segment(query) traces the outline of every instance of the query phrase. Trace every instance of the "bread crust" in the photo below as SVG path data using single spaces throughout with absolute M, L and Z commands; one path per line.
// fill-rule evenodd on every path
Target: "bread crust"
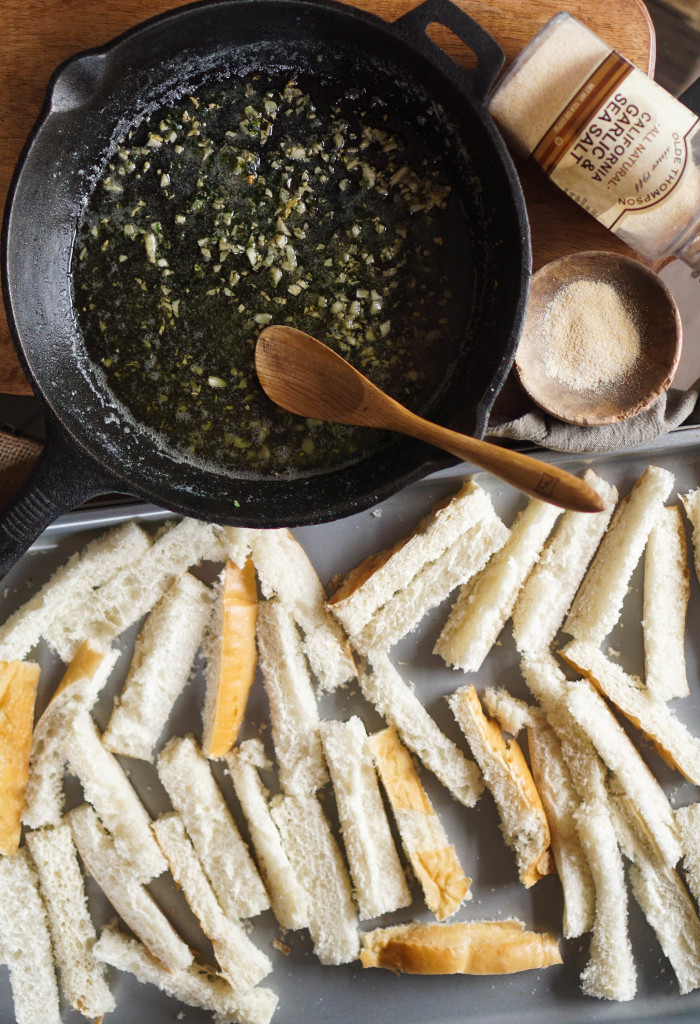
M 360 956 L 363 967 L 381 967 L 404 973 L 419 974 L 449 974 L 498 975 L 551 966 L 562 962 L 556 939 L 551 934 L 526 931 L 523 923 L 515 920 L 462 922 L 447 924 L 427 924 L 416 922 L 376 930 L 363 935 L 363 946 Z

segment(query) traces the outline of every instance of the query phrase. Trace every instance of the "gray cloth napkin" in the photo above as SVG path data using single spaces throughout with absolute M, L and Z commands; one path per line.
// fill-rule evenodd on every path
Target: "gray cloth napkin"
M 566 423 L 544 412 L 533 405 L 530 410 L 517 418 L 509 420 L 492 415 L 487 432 L 488 436 L 531 442 L 542 447 L 562 452 L 582 454 L 613 451 L 651 442 L 659 436 L 677 428 L 687 420 L 695 408 L 700 390 L 700 379 L 687 391 L 672 389 L 662 395 L 646 410 L 627 420 L 611 425 L 586 427 Z

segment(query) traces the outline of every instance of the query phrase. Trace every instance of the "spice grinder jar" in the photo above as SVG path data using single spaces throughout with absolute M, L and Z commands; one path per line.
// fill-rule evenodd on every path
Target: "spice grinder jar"
M 535 161 L 556 185 L 636 251 L 651 260 L 677 256 L 700 274 L 700 121 L 694 112 L 666 91 L 566 11 L 553 17 L 525 48 L 492 93 L 488 108 L 512 148 Z

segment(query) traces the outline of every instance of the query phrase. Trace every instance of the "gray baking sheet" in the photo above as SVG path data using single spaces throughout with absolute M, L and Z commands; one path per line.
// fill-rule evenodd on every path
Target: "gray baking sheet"
M 574 1024 L 653 1021 L 688 1022 L 700 1020 L 700 991 L 680 997 L 674 974 L 647 923 L 630 896 L 630 927 L 638 971 L 638 994 L 633 1002 L 618 1004 L 583 997 L 578 980 L 588 956 L 588 938 L 560 942 L 564 965 L 505 977 L 401 977 L 379 970 L 363 970 L 360 966 L 322 967 L 314 958 L 307 932 L 283 934 L 269 912 L 252 921 L 252 937 L 273 959 L 274 973 L 262 982 L 280 995 L 274 1024 L 497 1024 Z M 472 882 L 472 897 L 451 920 L 519 917 L 532 929 L 549 929 L 561 935 L 562 897 L 557 876 L 550 876 L 528 891 L 519 884 L 513 855 L 503 842 L 492 797 L 486 792 L 472 810 L 458 805 L 425 769 L 421 777 Z M 295 530 L 324 582 L 410 531 L 436 501 L 453 492 L 470 467 L 459 467 L 420 481 L 375 508 L 338 522 Z M 392 658 L 446 733 L 461 746 L 466 746 L 443 697 L 466 682 L 474 682 L 479 692 L 490 685 L 506 685 L 518 696 L 527 697 L 508 625 L 480 671 L 466 675 L 447 669 L 431 649 L 451 603 L 447 601 L 392 650 Z M 75 512 L 51 526 L 5 580 L 0 593 L 0 616 L 6 617 L 48 578 L 52 571 L 104 527 L 134 518 L 155 529 L 169 515 L 149 505 Z M 700 485 L 700 431 L 695 427 L 661 439 L 651 447 L 601 457 L 572 459 L 547 453 L 544 457 L 579 473 L 591 465 L 625 494 L 649 463 L 664 466 L 675 474 L 678 495 Z M 109 970 L 118 1009 L 108 1017 L 109 1024 L 150 1024 L 177 1020 L 195 1024 L 212 1019 L 210 1014 L 189 1008 L 124 974 Z M 620 662 L 630 673 L 642 672 L 640 571 L 634 576 L 620 623 L 604 645 L 620 652 Z M 686 646 L 691 695 L 672 704 L 693 731 L 700 733 L 700 632 L 695 627 L 700 611 L 700 588 L 693 572 Z M 167 875 L 151 884 L 153 895 L 203 961 L 213 963 L 211 948 Z M 202 676 L 199 667 L 178 702 L 165 735 L 201 734 Z M 371 731 L 383 724 L 353 684 L 319 701 L 322 717 L 345 717 L 357 712 Z M 136 760 L 122 760 L 151 815 L 170 809 L 153 766 Z M 669 769 L 643 740 L 638 745 L 676 807 L 699 798 L 698 790 Z M 124 654 L 94 713 L 103 729 L 128 667 L 128 653 L 138 629 L 131 630 L 120 639 Z M 487 474 L 474 474 L 490 495 L 508 525 L 526 498 Z M 33 654 L 43 667 L 36 713 L 42 711 L 63 670 L 55 656 L 42 643 Z M 259 679 L 251 696 L 244 734 L 259 734 L 269 746 L 265 695 Z M 414 918 L 430 920 L 415 885 L 413 906 L 380 921 L 362 922 L 363 929 Z M 114 913 L 94 885 L 88 881 L 90 907 L 97 925 L 113 919 Z M 7 967 L 0 968 L 0 1021 L 14 1020 Z M 216 774 L 244 835 L 246 830 L 229 781 L 218 764 Z M 67 779 L 69 807 L 82 799 L 78 781 Z M 72 1024 L 85 1019 L 64 1006 L 64 1022 Z M 332 818 L 333 798 L 327 786 L 323 803 Z M 211 581 L 217 568 L 206 564 L 199 574 Z M 271 944 L 274 938 L 291 947 L 287 955 Z M 274 777 L 265 779 L 274 791 Z

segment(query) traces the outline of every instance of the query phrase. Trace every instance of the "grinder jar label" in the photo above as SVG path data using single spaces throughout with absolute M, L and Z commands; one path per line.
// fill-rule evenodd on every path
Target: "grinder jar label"
M 628 214 L 645 210 L 664 200 L 679 184 L 687 167 L 694 167 L 689 158 L 689 137 L 699 120 L 695 115 L 616 52 L 611 52 L 595 69 L 567 104 L 534 149 L 532 157 L 560 188 L 608 228 L 618 231 Z

